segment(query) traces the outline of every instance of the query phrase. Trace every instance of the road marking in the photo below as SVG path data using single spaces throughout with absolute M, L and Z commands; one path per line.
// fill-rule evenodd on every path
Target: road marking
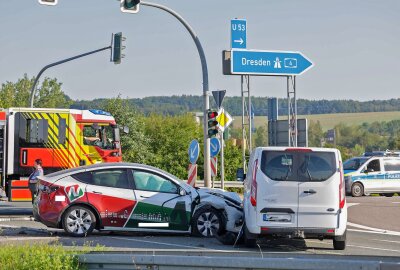
M 347 203 L 348 207 L 351 207 L 357 205 L 361 204 L 359 203 Z
M 34 218 L 32 217 L 13 217 L 9 218 L 0 218 L 0 222 L 4 222 L 17 221 L 34 221 Z
M 393 243 L 400 243 L 400 241 L 385 240 L 381 239 L 373 239 L 371 240 L 378 241 L 386 242 Z
M 367 233 L 371 234 L 386 235 L 399 236 L 399 234 L 384 233 L 375 231 L 370 231 L 355 229 L 348 229 L 346 230 L 356 232 Z
M 361 248 L 366 249 L 378 250 L 383 251 L 388 251 L 400 253 L 400 250 L 389 249 L 379 248 L 364 246 L 350 245 L 346 245 L 349 247 Z
M 400 202 L 391 202 L 395 204 L 400 204 Z
M 347 225 L 353 227 L 355 227 L 361 229 L 372 231 L 383 234 L 393 235 L 400 236 L 400 232 L 387 230 L 375 228 L 366 226 L 353 223 L 349 222 L 347 222 Z
M 115 237 L 109 237 L 111 238 L 119 240 L 125 240 L 137 242 L 148 243 L 155 244 L 159 244 L 169 246 L 181 247 L 188 248 L 198 249 L 207 250 L 207 248 L 191 246 L 184 245 L 178 244 L 165 243 L 161 242 L 153 241 L 142 240 L 129 238 Z M 221 251 L 219 250 L 213 249 L 209 249 L 209 250 L 216 251 Z
M 36 240 L 52 240 L 52 238 L 58 238 L 56 237 L 1 237 L 0 240 L 0 242 L 15 241 L 19 241 Z

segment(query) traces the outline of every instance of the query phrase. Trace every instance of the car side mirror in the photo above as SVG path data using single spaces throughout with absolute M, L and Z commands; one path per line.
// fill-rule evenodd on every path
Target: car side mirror
M 245 175 L 244 170 L 243 168 L 238 168 L 236 172 L 236 180 L 239 181 L 243 182 L 246 177 L 246 173 Z
M 178 192 L 180 196 L 185 196 L 186 195 L 186 191 L 181 187 L 180 186 Z

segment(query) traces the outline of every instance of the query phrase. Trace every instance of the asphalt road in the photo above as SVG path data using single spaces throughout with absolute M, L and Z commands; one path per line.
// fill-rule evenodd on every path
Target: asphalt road
M 44 241 L 49 242 L 58 241 L 65 245 L 81 246 L 88 243 L 92 245 L 99 244 L 104 246 L 115 252 L 138 252 L 156 254 L 187 254 L 214 255 L 235 254 L 242 256 L 252 256 L 257 257 L 270 256 L 270 254 L 290 256 L 307 255 L 324 256 L 328 255 L 349 256 L 375 256 L 400 262 L 400 217 L 399 213 L 400 197 L 385 198 L 381 197 L 365 197 L 361 198 L 348 198 L 349 208 L 349 221 L 346 251 L 334 251 L 331 240 L 273 240 L 261 242 L 259 247 L 255 249 L 249 249 L 242 246 L 224 246 L 215 239 L 208 239 L 192 237 L 187 235 L 163 235 L 159 234 L 147 235 L 135 233 L 123 233 L 97 232 L 86 238 L 72 238 L 66 235 L 62 230 L 48 229 L 42 224 L 29 220 L 29 216 L 8 216 L 2 215 L 4 209 L 11 209 L 10 203 L 0 202 L 0 226 L 2 230 L 0 238 L 0 245 L 11 242 L 16 243 L 38 241 Z M 31 207 L 28 203 L 13 203 L 12 205 L 22 209 Z

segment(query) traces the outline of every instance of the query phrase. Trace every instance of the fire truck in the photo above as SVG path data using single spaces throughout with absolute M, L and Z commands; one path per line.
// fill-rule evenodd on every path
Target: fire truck
M 117 125 L 113 116 L 108 112 L 96 110 L 56 109 L 46 108 L 11 108 L 7 109 L 0 109 L 0 172 L 1 186 L 5 190 L 10 201 L 28 201 L 32 199 L 28 186 L 28 177 L 32 173 L 34 161 L 39 158 L 42 160 L 43 167 L 45 174 L 69 168 L 103 162 L 118 162 L 122 161 L 120 142 L 120 129 Z

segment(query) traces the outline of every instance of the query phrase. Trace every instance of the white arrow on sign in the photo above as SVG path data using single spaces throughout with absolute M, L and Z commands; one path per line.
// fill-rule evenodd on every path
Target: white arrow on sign
M 216 152 L 218 150 L 218 146 L 214 144 L 210 144 L 211 147 L 213 152 Z
M 191 148 L 190 154 L 190 156 L 193 160 L 195 157 L 195 153 L 197 149 L 198 145 L 194 145 L 196 146 L 192 149 Z
M 238 44 L 242 45 L 244 41 L 241 37 L 239 40 L 234 40 L 235 43 L 240 43 Z

